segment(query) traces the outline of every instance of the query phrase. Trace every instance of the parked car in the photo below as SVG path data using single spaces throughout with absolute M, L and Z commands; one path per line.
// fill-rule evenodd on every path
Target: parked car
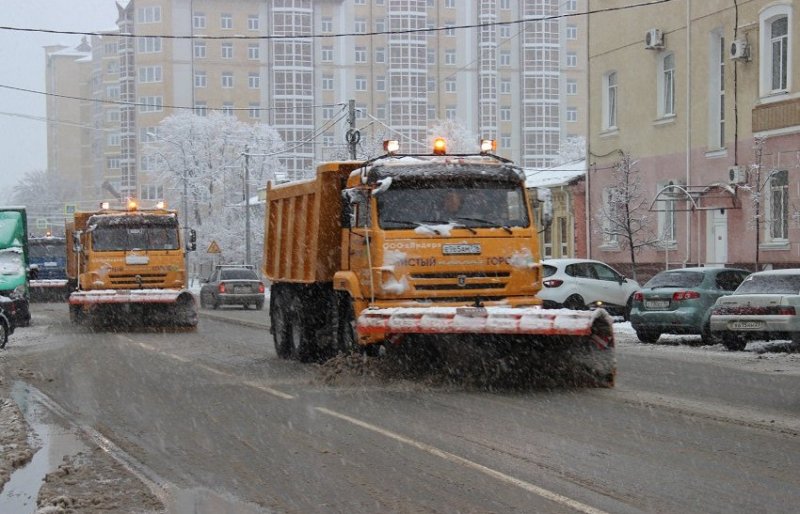
M 709 322 L 711 308 L 718 298 L 732 293 L 751 272 L 744 269 L 717 267 L 697 267 L 666 270 L 653 276 L 634 297 L 630 318 L 630 322 L 640 341 L 647 343 L 656 343 L 662 334 L 677 334 L 700 335 L 704 344 L 714 344 Z
M 599 261 L 584 259 L 548 259 L 543 261 L 543 287 L 539 294 L 545 308 L 563 308 L 582 310 L 601 307 L 607 310 L 610 314 L 623 316 L 627 321 L 633 294 L 641 287 L 636 281 L 627 278 L 606 264 Z
M 6 297 L 0 296 L 0 349 L 4 348 L 8 341 L 9 336 L 13 333 L 16 327 L 14 314 L 15 307 L 14 302 Z
M 256 272 L 253 266 L 245 265 L 221 265 L 215 267 L 214 271 L 201 287 L 200 294 L 200 303 L 203 308 L 211 307 L 215 309 L 222 305 L 241 305 L 245 308 L 253 304 L 259 311 L 263 308 L 265 299 L 265 285 Z
M 718 299 L 711 312 L 711 332 L 720 337 L 727 350 L 743 350 L 749 340 L 772 340 L 791 339 L 794 345 L 800 345 L 800 277 L 800 268 L 757 272 L 747 277 L 732 294 Z

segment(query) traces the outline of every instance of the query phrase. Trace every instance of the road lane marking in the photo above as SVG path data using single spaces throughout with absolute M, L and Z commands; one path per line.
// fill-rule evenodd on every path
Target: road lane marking
M 194 366 L 224 377 L 238 380 L 239 376 L 225 372 L 204 364 L 193 362 L 192 360 L 176 354 L 163 352 L 159 349 L 151 345 L 140 342 L 135 342 L 131 340 L 132 343 L 148 351 L 154 352 L 179 361 L 183 363 L 189 363 Z M 245 385 L 259 390 L 265 392 L 282 399 L 291 400 L 295 399 L 295 396 L 283 392 L 268 386 L 263 385 L 251 380 L 241 382 Z
M 374 432 L 448 461 L 465 466 L 490 476 L 501 481 L 520 488 L 546 499 L 563 505 L 586 514 L 608 514 L 604 511 L 600 510 L 567 497 L 532 484 L 459 456 L 424 443 L 416 441 L 396 433 L 323 407 L 315 407 L 315 410 L 336 418 L 343 420 L 360 427 Z

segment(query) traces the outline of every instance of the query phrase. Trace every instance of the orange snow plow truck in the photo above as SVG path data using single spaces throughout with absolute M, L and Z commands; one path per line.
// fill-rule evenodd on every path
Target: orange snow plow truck
M 73 220 L 66 223 L 68 286 L 71 292 L 69 299 L 70 318 L 75 323 L 88 323 L 118 326 L 144 326 L 161 325 L 195 327 L 197 323 L 197 312 L 194 298 L 187 288 L 187 275 L 185 267 L 185 252 L 195 250 L 195 231 L 189 230 L 188 242 L 184 245 L 176 211 L 164 209 L 162 205 L 152 209 L 140 209 L 135 201 L 128 201 L 126 209 L 112 209 L 105 201 L 98 212 L 75 212 Z
M 493 154 L 493 141 L 482 141 L 480 154 L 447 154 L 443 140 L 437 139 L 432 154 L 398 154 L 396 141 L 385 141 L 386 155 L 364 162 L 352 161 L 321 163 L 314 179 L 268 186 L 263 274 L 272 281 L 270 301 L 271 330 L 278 356 L 308 361 L 358 349 L 375 355 L 382 345 L 389 353 L 400 347 L 426 349 L 422 354 L 440 360 L 449 370 L 454 364 L 468 366 L 477 358 L 481 367 L 493 362 L 500 369 L 526 362 L 536 366 L 544 355 L 566 358 L 595 386 L 613 387 L 616 369 L 611 317 L 602 309 L 592 311 L 544 310 L 536 294 L 543 287 L 537 233 L 523 170 L 507 160 Z

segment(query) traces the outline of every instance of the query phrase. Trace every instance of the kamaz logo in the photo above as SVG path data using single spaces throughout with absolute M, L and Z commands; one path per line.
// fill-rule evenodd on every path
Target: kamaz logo
M 465 287 L 466 285 L 467 278 L 466 275 L 458 275 L 457 278 L 457 285 L 460 287 Z

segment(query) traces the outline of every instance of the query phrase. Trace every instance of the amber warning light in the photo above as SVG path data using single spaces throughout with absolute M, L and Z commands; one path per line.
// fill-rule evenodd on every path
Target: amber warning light
M 399 141 L 395 140 L 384 140 L 383 145 L 384 151 L 388 154 L 396 154 L 399 150 Z
M 434 138 L 433 147 L 433 155 L 446 155 L 446 143 L 445 139 L 441 137 Z
M 127 204 L 128 210 L 136 210 L 138 206 L 136 201 L 132 199 L 129 199 Z
M 496 140 L 486 139 L 481 139 L 480 150 L 482 154 L 492 153 L 496 153 L 497 145 Z

